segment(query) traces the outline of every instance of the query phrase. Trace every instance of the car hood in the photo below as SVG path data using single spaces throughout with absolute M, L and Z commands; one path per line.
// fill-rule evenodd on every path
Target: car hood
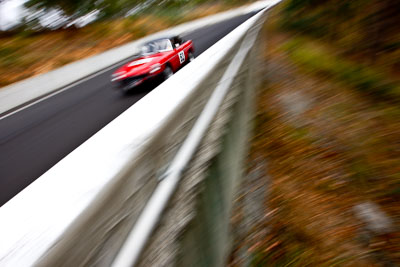
M 140 75 L 148 73 L 150 69 L 150 67 L 160 62 L 160 59 L 164 56 L 163 53 L 159 53 L 145 56 L 141 56 L 126 64 L 114 72 L 114 76 L 126 75 L 126 77 Z

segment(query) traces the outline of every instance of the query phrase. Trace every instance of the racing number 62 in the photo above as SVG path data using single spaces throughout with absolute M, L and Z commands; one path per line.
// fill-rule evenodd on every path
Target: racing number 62
M 181 65 L 185 60 L 185 56 L 184 51 L 182 51 L 178 53 L 179 58 L 180 62 Z

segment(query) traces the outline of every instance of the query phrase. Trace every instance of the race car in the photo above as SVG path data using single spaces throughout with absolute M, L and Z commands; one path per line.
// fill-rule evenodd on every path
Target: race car
M 193 60 L 194 58 L 194 48 L 192 40 L 184 41 L 178 36 L 173 36 L 171 37 L 161 38 L 148 42 L 142 46 L 140 54 L 135 59 L 116 70 L 112 75 L 112 81 L 116 86 L 124 91 L 127 91 L 138 86 L 147 81 L 157 77 L 166 80 L 175 72 L 185 64 Z

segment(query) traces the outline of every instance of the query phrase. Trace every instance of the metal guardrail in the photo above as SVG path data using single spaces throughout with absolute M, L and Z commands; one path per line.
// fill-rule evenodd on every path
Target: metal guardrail
M 145 249 L 153 243 L 149 238 L 175 189 L 181 174 L 187 179 L 191 164 L 205 155 L 213 158 L 216 152 L 198 154 L 203 142 L 202 134 L 210 135 L 209 124 L 216 124 L 215 120 L 223 122 L 230 108 L 221 113 L 221 106 L 227 105 L 226 101 L 236 103 L 251 85 L 249 74 L 242 74 L 243 63 L 254 57 L 248 54 L 255 40 L 264 11 L 244 23 L 205 52 L 182 70 L 146 96 L 61 161 L 0 209 L 0 266 L 111 266 L 122 266 L 140 262 Z M 247 77 L 243 88 L 232 97 L 232 87 L 243 77 Z M 135 232 L 145 233 L 133 251 L 129 244 L 137 241 Z M 240 145 L 235 162 L 240 163 L 240 157 L 243 153 L 243 137 Z M 156 203 L 157 211 L 145 207 Z M 142 232 L 143 225 L 148 226 L 146 232 Z M 246 110 L 242 110 L 237 117 L 242 116 Z M 240 169 L 238 164 L 231 169 Z M 225 132 L 222 126 L 219 132 Z M 166 192 L 160 196 L 159 191 Z M 231 173 L 232 177 L 239 175 Z M 155 212 L 150 216 L 145 215 Z

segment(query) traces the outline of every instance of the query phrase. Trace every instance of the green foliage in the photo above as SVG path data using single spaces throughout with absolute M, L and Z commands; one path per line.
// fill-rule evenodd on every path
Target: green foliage
M 293 61 L 303 66 L 306 70 L 337 80 L 353 87 L 364 93 L 372 95 L 376 97 L 398 101 L 400 100 L 400 85 L 386 77 L 383 73 L 367 66 L 347 60 L 331 54 L 329 51 L 322 49 L 301 38 L 296 38 L 282 46 L 282 49 L 286 51 Z
M 31 9 L 31 11 L 38 11 L 43 12 L 42 15 L 49 11 L 54 10 L 60 11 L 68 18 L 65 25 L 77 18 L 88 14 L 94 11 L 99 11 L 97 18 L 97 20 L 104 21 L 124 16 L 130 11 L 135 8 L 138 8 L 137 12 L 142 13 L 158 13 L 162 16 L 169 18 L 175 22 L 180 22 L 182 17 L 182 13 L 187 12 L 198 5 L 206 3 L 215 3 L 215 0 L 165 0 L 161 1 L 153 0 L 72 0 L 27 0 L 24 4 L 25 7 Z M 25 18 L 21 24 L 21 28 L 17 31 L 24 31 L 27 29 L 36 29 L 41 28 L 38 16 L 30 19 Z M 226 5 L 235 5 L 245 3 L 252 0 L 219 0 Z
M 62 10 L 64 13 L 66 15 L 73 19 L 77 17 L 85 15 L 95 10 L 99 10 L 101 12 L 100 17 L 105 18 L 111 17 L 125 12 L 141 3 L 145 2 L 145 0 L 105 0 L 101 1 L 93 0 L 71 0 L 67 1 L 63 0 L 28 0 L 24 5 L 28 8 L 35 10 L 49 10 L 53 9 L 58 10 Z
M 95 1 L 81 0 L 72 0 L 68 1 L 62 0 L 28 0 L 24 5 L 28 8 L 32 8 L 38 10 L 44 9 L 45 10 L 53 9 L 62 10 L 65 14 L 69 16 L 78 15 L 83 15 L 95 9 L 96 7 Z
M 0 57 L 3 58 L 10 55 L 10 54 L 14 53 L 17 49 L 14 47 L 0 47 Z
M 385 196 L 388 197 L 395 199 L 400 200 L 400 185 L 398 184 L 397 186 L 393 188 L 388 192 L 387 192 Z
M 259 267 L 265 266 L 284 267 L 297 266 L 295 267 L 306 266 L 312 266 L 309 260 L 309 256 L 307 250 L 307 245 L 303 243 L 298 241 L 296 237 L 285 234 L 286 241 L 291 243 L 291 249 L 289 250 L 281 248 L 275 248 L 267 252 L 263 251 L 257 251 L 253 253 L 250 266 Z
M 364 58 L 369 58 L 373 61 L 382 54 L 394 51 L 399 49 L 400 38 L 398 28 L 400 24 L 400 16 L 397 15 L 400 11 L 400 1 L 383 0 L 288 0 L 283 5 L 280 23 L 284 30 L 289 30 L 316 38 L 331 42 L 347 53 L 355 53 L 359 54 Z
M 151 10 L 151 13 L 157 17 L 164 19 L 172 24 L 176 24 L 183 20 L 183 12 L 182 8 L 175 6 L 171 6 L 167 8 L 159 8 L 155 10 Z
M 288 13 L 289 12 L 295 12 L 312 6 L 313 4 L 313 2 L 317 2 L 318 1 L 308 0 L 289 0 L 291 1 L 287 1 L 284 11 Z
M 4 67 L 11 66 L 16 63 L 19 62 L 20 58 L 21 55 L 19 54 L 20 48 L 17 46 L 3 46 L 5 47 L 0 47 L 0 66 Z
M 383 198 L 387 198 L 398 201 L 400 200 L 400 173 L 398 173 L 394 175 L 392 175 L 392 177 L 390 177 L 392 180 L 388 189 L 388 190 L 383 191 L 379 197 Z
M 321 17 L 325 15 L 321 12 L 316 12 L 318 13 L 308 15 L 308 16 L 301 17 L 295 20 L 294 20 L 289 17 L 282 22 L 282 25 L 284 28 L 300 32 L 306 32 L 310 35 L 314 36 L 315 37 L 323 37 L 326 33 L 326 24 L 321 26 L 322 25 L 315 24 L 315 20 L 316 21 Z
M 142 4 L 148 5 L 147 10 L 177 10 L 184 7 L 193 6 L 209 2 L 215 2 L 211 0 L 175 0 L 159 1 L 139 0 L 104 0 L 100 1 L 96 0 L 68 0 L 70 1 L 62 0 L 28 0 L 24 5 L 28 8 L 35 10 L 49 10 L 54 9 L 63 11 L 65 15 L 69 16 L 72 19 L 89 13 L 95 10 L 100 10 L 100 19 L 105 19 L 122 15 L 131 9 Z M 249 2 L 245 0 L 236 0 L 232 1 L 224 1 L 228 4 Z

